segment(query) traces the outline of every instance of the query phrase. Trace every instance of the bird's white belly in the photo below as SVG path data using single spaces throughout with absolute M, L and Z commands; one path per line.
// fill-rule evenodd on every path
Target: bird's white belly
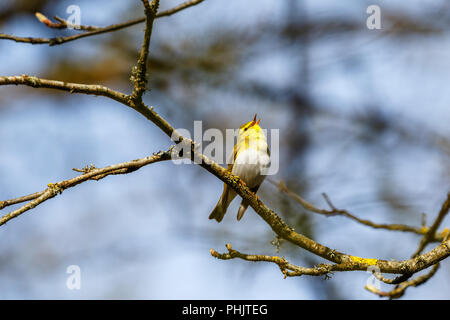
M 248 148 L 238 154 L 232 169 L 232 173 L 239 176 L 246 183 L 249 188 L 252 188 L 261 184 L 265 177 L 266 176 L 262 174 L 266 168 L 267 169 L 270 164 L 270 159 L 267 153 L 252 148 Z

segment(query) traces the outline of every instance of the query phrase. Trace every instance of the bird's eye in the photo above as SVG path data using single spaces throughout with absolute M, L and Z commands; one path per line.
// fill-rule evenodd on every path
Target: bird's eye
M 247 131 L 248 127 L 247 127 L 243 129 L 245 130 L 243 131 Z

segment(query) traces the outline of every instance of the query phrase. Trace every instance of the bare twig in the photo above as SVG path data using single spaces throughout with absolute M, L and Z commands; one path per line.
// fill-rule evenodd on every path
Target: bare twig
M 36 12 L 35 15 L 38 20 L 50 28 L 58 29 L 62 29 L 67 28 L 67 24 L 65 22 L 55 23 L 53 22 L 40 12 Z
M 245 254 L 233 249 L 232 248 L 231 244 L 226 244 L 226 247 L 229 253 L 224 253 L 222 254 L 213 249 L 210 249 L 210 254 L 214 257 L 224 260 L 228 260 L 236 258 L 242 259 L 247 261 L 258 262 L 270 262 L 278 265 L 285 278 L 290 277 L 305 275 L 316 276 L 320 276 L 324 275 L 327 276 L 334 270 L 338 269 L 337 265 L 323 264 L 317 266 L 312 268 L 307 268 L 291 264 L 283 257 L 263 255 Z
M 94 31 L 99 29 L 99 27 L 92 26 L 88 25 L 76 25 L 69 22 L 68 21 L 57 16 L 54 16 L 54 19 L 58 21 L 60 23 L 55 23 L 42 14 L 40 13 L 36 13 L 36 15 L 40 21 L 48 26 L 48 27 L 58 29 L 66 29 L 68 28 L 76 30 L 85 31 Z
M 148 0 L 142 0 L 145 8 L 146 20 L 146 26 L 145 30 L 144 39 L 137 64 L 132 70 L 132 74 L 131 79 L 134 85 L 133 93 L 131 94 L 131 98 L 134 102 L 138 102 L 142 100 L 142 96 L 146 90 L 147 82 L 147 58 L 148 60 L 150 42 L 152 31 L 153 22 L 158 9 L 159 4 L 159 0 L 153 0 L 151 5 Z
M 408 281 L 412 274 L 404 274 L 401 276 L 391 280 L 390 284 L 397 284 L 395 288 L 388 292 L 383 292 L 382 294 L 379 292 L 374 292 L 381 296 L 386 296 L 392 299 L 396 298 L 400 298 L 404 293 L 408 287 L 412 286 L 416 286 L 417 283 L 421 284 L 429 280 L 437 271 L 439 267 L 439 262 L 433 268 L 427 275 Z M 427 244 L 431 242 L 433 236 L 444 218 L 448 213 L 450 209 L 450 193 L 448 193 L 446 201 L 443 204 L 434 222 L 422 238 L 418 248 L 412 256 L 412 258 L 416 257 L 423 251 Z M 448 237 L 450 233 L 446 227 L 442 233 L 444 237 L 444 241 L 448 240 Z M 423 219 L 423 223 L 425 230 L 427 230 L 425 226 L 425 219 Z
M 416 287 L 424 283 L 430 279 L 436 273 L 440 266 L 438 262 L 437 264 L 433 265 L 432 269 L 428 273 L 411 280 L 403 282 L 394 289 L 387 292 L 379 290 L 372 286 L 365 286 L 365 289 L 369 291 L 382 297 L 387 297 L 393 299 L 399 298 L 403 296 L 407 288 L 412 287 Z
M 157 14 L 156 18 L 158 18 L 172 15 L 189 7 L 197 5 L 204 1 L 205 0 L 190 0 L 185 2 L 184 2 L 179 5 L 167 10 L 161 12 Z
M 446 201 L 443 204 L 439 212 L 437 217 L 432 225 L 426 232 L 422 239 L 418 248 L 414 254 L 413 253 L 413 257 L 419 255 L 423 250 L 426 246 L 426 245 L 432 241 L 436 232 L 443 220 L 450 210 L 450 192 L 449 194 L 448 192 Z M 450 233 L 447 229 L 445 232 L 441 232 L 444 238 L 444 233 Z
M 346 210 L 338 209 L 334 206 L 327 194 L 322 194 L 326 202 L 330 206 L 331 210 L 321 209 L 305 200 L 297 194 L 291 191 L 282 181 L 276 182 L 270 179 L 269 182 L 277 186 L 279 190 L 286 194 L 300 204 L 304 208 L 309 211 L 327 216 L 334 216 L 339 215 L 344 216 L 361 224 L 377 229 L 384 229 L 394 231 L 409 232 L 421 235 L 425 235 L 428 231 L 428 229 L 423 227 L 422 228 L 418 228 L 402 224 L 380 224 L 367 220 L 358 218 L 358 217 L 350 213 Z M 433 232 L 435 233 L 430 234 L 430 242 L 440 242 L 444 239 L 445 230 L 440 233 Z
M 89 26 L 93 30 L 91 31 L 85 32 L 70 36 L 64 37 L 45 38 L 25 37 L 19 37 L 11 35 L 5 34 L 0 33 L 0 39 L 4 39 L 22 43 L 35 44 L 47 44 L 51 46 L 58 45 L 83 38 L 116 31 L 122 29 L 138 24 L 145 22 L 146 18 L 142 17 L 125 22 L 111 25 L 104 27 L 97 27 Z M 172 15 L 178 12 L 198 4 L 205 0 L 190 0 L 192 1 L 187 1 L 171 9 L 161 12 L 155 16 L 155 19 Z M 80 29 L 88 28 L 88 26 L 84 26 L 80 26 Z
M 36 12 L 35 16 L 39 21 L 47 26 L 47 27 L 55 29 L 65 29 L 69 28 L 77 30 L 86 31 L 94 31 L 99 29 L 98 27 L 82 25 L 75 25 L 57 16 L 54 16 L 54 19 L 58 21 L 58 23 L 56 23 L 52 21 L 47 17 L 41 13 L 40 12 Z
M 3 201 L 0 201 L 0 210 L 1 210 L 6 207 L 9 206 L 21 203 L 35 199 L 43 194 L 43 191 L 39 192 L 37 192 L 32 194 L 16 198 Z
M 0 218 L 0 226 L 12 219 L 48 200 L 67 189 L 89 180 L 98 180 L 112 174 L 125 174 L 133 172 L 149 164 L 171 159 L 171 148 L 167 151 L 157 153 L 151 156 L 127 162 L 117 164 L 98 169 L 96 168 L 88 171 L 76 177 L 56 183 L 49 183 L 47 188 L 43 191 L 20 198 L 20 202 L 32 200 L 16 210 L 10 212 Z M 17 199 L 3 201 L 7 203 L 12 201 L 18 203 Z
M 447 198 L 443 204 L 438 216 L 433 224 L 429 229 L 424 226 L 421 228 L 416 228 L 405 225 L 393 224 L 377 224 L 370 221 L 361 219 L 344 210 L 337 209 L 331 201 L 327 194 L 322 194 L 324 198 L 331 210 L 319 209 L 288 189 L 282 181 L 278 183 L 270 180 L 271 183 L 277 185 L 280 190 L 288 195 L 302 205 L 306 209 L 310 211 L 328 216 L 335 215 L 342 215 L 347 217 L 362 224 L 375 228 L 400 231 L 409 232 L 424 235 L 417 251 L 413 254 L 412 258 L 417 257 L 423 250 L 427 243 L 441 241 L 445 241 L 444 237 L 448 239 L 449 231 L 446 227 L 442 233 L 436 233 L 436 232 L 443 219 L 448 212 L 450 204 L 449 202 L 450 194 L 447 195 Z M 391 279 L 383 277 L 381 273 L 374 273 L 375 278 L 385 283 L 398 285 L 392 291 L 386 292 L 381 292 L 376 289 L 371 287 L 365 289 L 383 296 L 387 296 L 393 298 L 398 298 L 402 296 L 408 287 L 418 285 L 425 282 L 435 274 L 438 269 L 438 262 L 428 274 L 409 281 L 408 280 L 413 274 L 407 272 L 398 277 Z
M 127 100 L 127 95 L 104 86 L 98 85 L 90 85 L 86 84 L 70 83 L 61 81 L 44 79 L 32 76 L 24 75 L 19 76 L 0 76 L 0 85 L 24 85 L 36 88 L 47 88 L 56 89 L 73 93 L 81 93 L 90 95 L 105 96 L 122 103 Z

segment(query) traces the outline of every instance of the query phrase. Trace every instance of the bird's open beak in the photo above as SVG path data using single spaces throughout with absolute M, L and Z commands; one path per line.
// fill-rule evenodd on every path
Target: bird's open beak
M 257 114 L 255 114 L 251 124 L 250 127 L 255 125 L 259 125 L 259 123 L 261 119 L 257 119 L 259 120 L 257 121 L 256 122 Z

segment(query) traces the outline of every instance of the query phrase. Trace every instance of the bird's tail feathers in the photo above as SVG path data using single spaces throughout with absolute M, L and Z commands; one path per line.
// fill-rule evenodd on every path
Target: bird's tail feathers
M 221 222 L 225 214 L 225 212 L 222 204 L 221 201 L 219 201 L 214 209 L 209 216 L 209 219 L 215 219 L 218 221 L 216 222 Z
M 215 219 L 218 221 L 216 222 L 221 222 L 226 212 L 229 205 L 236 195 L 236 193 L 232 190 L 230 190 L 226 185 L 225 189 L 216 206 L 209 216 L 209 219 Z
M 244 201 L 242 201 L 238 211 L 237 218 L 238 222 L 242 218 L 249 205 L 248 202 Z

